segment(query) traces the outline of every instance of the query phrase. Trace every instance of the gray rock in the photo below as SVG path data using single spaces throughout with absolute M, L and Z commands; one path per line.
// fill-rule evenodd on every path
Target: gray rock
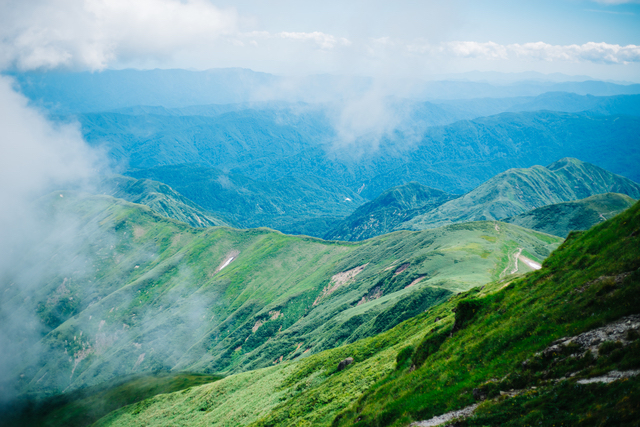
M 337 369 L 337 371 L 341 371 L 345 369 L 346 367 L 354 362 L 354 359 L 351 357 L 349 357 L 339 362 Z

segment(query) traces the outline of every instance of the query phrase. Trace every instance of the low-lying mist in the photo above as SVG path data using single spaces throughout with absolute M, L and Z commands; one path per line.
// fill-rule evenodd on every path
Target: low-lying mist
M 15 391 L 12 387 L 18 368 L 42 356 L 37 343 L 46 331 L 36 313 L 43 280 L 53 277 L 64 277 L 86 261 L 71 257 L 83 243 L 76 232 L 79 218 L 73 213 L 66 215 L 52 215 L 39 200 L 55 190 L 73 188 L 79 191 L 92 191 L 101 166 L 99 153 L 89 147 L 84 141 L 77 125 L 63 125 L 51 122 L 40 112 L 28 105 L 28 100 L 14 90 L 12 79 L 2 76 L 0 80 L 0 125 L 2 132 L 0 139 L 0 199 L 3 207 L 0 211 L 0 322 L 0 381 L 0 400 L 10 399 Z

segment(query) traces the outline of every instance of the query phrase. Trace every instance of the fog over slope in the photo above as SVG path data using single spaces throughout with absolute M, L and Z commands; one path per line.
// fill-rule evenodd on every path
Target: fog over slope
M 7 374 L 28 357 L 38 358 L 39 347 L 32 347 L 40 338 L 42 325 L 36 316 L 33 297 L 38 293 L 42 278 L 53 272 L 40 270 L 43 265 L 56 266 L 60 275 L 73 270 L 81 260 L 67 257 L 80 243 L 75 233 L 76 219 L 73 214 L 62 216 L 50 216 L 48 212 L 36 209 L 34 203 L 41 196 L 60 187 L 84 189 L 90 189 L 97 174 L 99 163 L 97 152 L 86 145 L 77 126 L 52 123 L 36 110 L 28 107 L 27 99 L 13 90 L 11 78 L 0 77 L 0 144 L 2 151 L 0 158 L 0 198 L 3 207 L 0 211 L 0 272 L 2 296 L 0 300 L 0 348 L 6 349 L 0 353 L 0 382 L 5 382 Z M 0 400 L 11 396 L 12 390 L 1 388 Z M 45 262 L 55 258 L 55 263 Z

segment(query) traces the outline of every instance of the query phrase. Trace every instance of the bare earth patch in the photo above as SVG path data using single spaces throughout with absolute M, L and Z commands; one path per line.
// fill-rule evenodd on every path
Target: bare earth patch
M 427 276 L 421 276 L 411 282 L 410 284 L 405 287 L 405 289 L 411 287 L 415 285 L 425 278 Z
M 406 263 L 402 265 L 394 272 L 394 276 L 400 274 L 406 270 L 410 267 L 410 263 Z
M 313 304 L 313 306 L 317 305 L 323 298 L 330 295 L 342 286 L 346 285 L 354 281 L 355 277 L 364 270 L 368 263 L 361 266 L 356 267 L 350 270 L 345 271 L 337 274 L 332 277 L 329 284 L 323 289 L 321 293 L 316 299 Z
M 260 320 L 257 320 L 255 324 L 252 328 L 252 332 L 254 333 L 262 326 L 264 322 Z
M 139 226 L 134 226 L 133 235 L 134 233 L 134 238 L 137 238 L 135 239 L 142 237 L 146 232 L 146 231 L 143 227 Z

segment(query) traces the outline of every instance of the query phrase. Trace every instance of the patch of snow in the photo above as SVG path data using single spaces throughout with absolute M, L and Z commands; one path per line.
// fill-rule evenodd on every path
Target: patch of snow
M 233 250 L 228 253 L 227 254 L 224 260 L 218 267 L 215 271 L 214 274 L 218 272 L 227 266 L 235 259 L 236 259 L 240 252 L 237 250 Z
M 140 354 L 137 360 L 132 369 L 132 371 L 135 371 L 137 368 L 143 361 L 145 357 L 146 353 L 141 353 L 143 354 Z
M 235 257 L 231 256 L 221 265 L 220 270 L 221 270 L 227 266 L 233 261 Z
M 535 270 L 539 270 L 542 268 L 541 264 L 530 259 L 521 254 L 517 257 L 531 268 Z

